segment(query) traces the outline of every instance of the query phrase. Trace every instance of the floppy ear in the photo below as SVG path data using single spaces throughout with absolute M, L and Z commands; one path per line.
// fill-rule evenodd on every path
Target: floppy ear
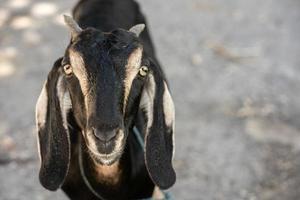
M 70 141 L 67 127 L 65 106 L 64 103 L 67 97 L 68 93 L 66 89 L 62 73 L 60 67 L 62 59 L 58 59 L 50 72 L 39 97 L 36 106 L 36 124 L 38 132 L 38 145 L 41 162 L 39 177 L 41 183 L 46 189 L 55 190 L 61 186 L 67 174 L 69 165 L 70 155 Z
M 167 84 L 163 78 L 162 72 L 150 70 L 145 84 L 141 96 L 140 108 L 146 114 L 145 141 L 145 160 L 148 171 L 154 183 L 162 189 L 166 189 L 170 187 L 175 183 L 176 175 L 172 165 L 174 138 L 174 127 L 175 113 L 174 106 Z

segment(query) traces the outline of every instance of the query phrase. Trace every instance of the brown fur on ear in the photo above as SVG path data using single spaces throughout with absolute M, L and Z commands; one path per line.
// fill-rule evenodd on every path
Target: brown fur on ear
M 148 76 L 148 80 L 145 83 L 141 98 L 140 107 L 145 113 L 146 117 L 146 124 L 145 131 L 146 135 L 145 140 L 145 160 L 148 171 L 154 183 L 161 189 L 167 189 L 175 183 L 176 175 L 172 165 L 173 152 L 174 140 L 173 136 L 174 132 L 174 121 L 175 119 L 173 102 L 166 83 L 158 72 L 152 70 Z
M 56 190 L 61 186 L 68 172 L 70 156 L 70 145 L 68 129 L 67 130 L 66 114 L 64 108 L 64 101 L 66 90 L 62 75 L 59 69 L 62 59 L 58 59 L 55 63 L 42 90 L 36 106 L 36 121 L 38 133 L 38 144 L 40 153 L 41 163 L 40 173 L 39 176 L 41 184 L 46 188 L 50 190 Z

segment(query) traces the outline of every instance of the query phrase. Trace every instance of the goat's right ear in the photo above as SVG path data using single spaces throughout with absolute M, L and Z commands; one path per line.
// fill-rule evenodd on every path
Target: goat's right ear
M 66 115 L 64 101 L 68 93 L 64 81 L 62 72 L 60 68 L 62 59 L 60 58 L 55 62 L 53 67 L 48 76 L 47 80 L 44 85 L 36 105 L 36 124 L 38 132 L 38 145 L 41 162 L 39 177 L 41 183 L 45 188 L 53 191 L 58 189 L 62 184 L 68 172 L 70 156 L 70 142 L 66 119 Z

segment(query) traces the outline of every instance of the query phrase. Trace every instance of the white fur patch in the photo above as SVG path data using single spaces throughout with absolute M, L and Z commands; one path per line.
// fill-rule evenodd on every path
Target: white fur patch
M 38 132 L 40 128 L 44 128 L 46 122 L 47 110 L 47 105 L 48 99 L 46 87 L 46 82 L 45 82 L 42 88 L 42 90 L 38 98 L 36 105 L 35 113 L 36 121 L 37 132 Z M 38 152 L 40 163 L 41 165 L 41 153 L 39 139 L 39 133 L 37 133 L 37 142 Z
M 167 126 L 172 127 L 173 134 L 172 137 L 173 151 L 172 156 L 174 159 L 175 151 L 175 115 L 175 109 L 173 101 L 168 88 L 167 84 L 164 81 L 164 87 L 163 104 L 163 110 L 165 118 L 165 122 Z
M 69 142 L 68 147 L 69 150 L 71 151 L 70 137 L 68 128 L 67 113 L 67 109 L 70 109 L 71 107 L 71 102 L 68 90 L 64 84 L 62 75 L 60 75 L 57 81 L 56 89 L 57 94 L 57 98 L 59 99 L 60 112 L 61 112 L 62 119 L 62 123 L 65 130 L 67 134 L 66 133 Z M 68 158 L 71 159 L 71 152 L 69 152 Z M 69 159 L 67 169 L 69 169 L 70 161 Z M 63 183 L 64 182 L 60 183 L 63 184 Z
M 88 83 L 88 79 L 87 72 L 85 68 L 85 64 L 83 59 L 81 55 L 77 52 L 73 50 L 70 50 L 70 63 L 72 67 L 73 71 L 73 72 L 77 78 L 78 78 L 81 89 L 84 95 L 86 95 L 88 92 L 89 88 Z
M 167 84 L 164 81 L 164 87 L 163 104 L 163 109 L 165 117 L 165 122 L 167 126 L 172 126 L 175 118 L 175 109 L 174 104 L 169 91 L 168 88 Z
M 119 156 L 120 152 L 122 152 L 124 147 L 122 146 L 125 134 L 124 133 L 122 130 L 119 130 L 118 134 L 117 132 L 117 137 L 115 143 L 115 147 L 111 154 L 102 154 L 97 151 L 97 146 L 95 141 L 91 139 L 90 140 L 88 135 L 86 139 L 89 141 L 89 145 L 88 147 L 91 152 L 96 156 L 101 158 L 103 160 L 101 160 L 104 164 L 108 164 L 112 162 L 118 154 Z
M 152 198 L 155 200 L 161 200 L 165 199 L 165 195 L 164 194 L 160 189 L 158 186 L 155 186 L 153 191 Z
M 38 133 L 40 129 L 44 128 L 47 118 L 47 114 L 48 98 L 49 98 L 47 93 L 46 86 L 47 81 L 46 81 L 43 86 L 42 90 L 36 104 L 36 109 L 35 113 L 36 117 L 36 124 Z M 63 120 L 63 124 L 67 132 L 67 121 L 66 116 L 67 110 L 72 108 L 70 97 L 68 92 L 63 84 L 63 79 L 61 75 L 58 79 L 57 85 L 56 87 L 58 100 L 59 98 L 61 112 Z M 37 134 L 37 143 L 39 154 L 40 162 L 41 160 L 41 156 L 39 138 L 39 134 Z
M 57 98 L 59 99 L 59 103 L 62 117 L 63 121 L 63 125 L 67 130 L 67 124 L 65 103 L 69 102 L 68 101 L 68 97 L 69 99 L 71 98 L 66 95 L 66 89 L 64 85 L 63 84 L 63 78 L 61 75 L 58 79 L 56 87 L 57 91 Z M 68 105 L 66 104 L 66 106 L 70 106 Z
M 146 112 L 147 122 L 145 136 L 146 138 L 149 133 L 149 130 L 153 123 L 154 102 L 156 84 L 153 76 L 151 73 L 148 75 L 148 79 L 147 82 L 144 86 L 144 88 L 141 95 L 140 105 L 139 106 L 142 110 Z M 145 140 L 145 148 L 147 145 L 147 140 Z
M 145 85 L 146 88 L 144 88 L 141 96 L 140 107 L 141 108 L 146 111 L 146 115 L 148 120 L 147 125 L 147 131 L 148 133 L 148 129 L 152 126 L 153 120 L 154 103 L 155 91 L 156 84 L 155 83 L 154 78 L 152 74 L 149 74 L 148 82 Z
M 47 104 L 48 100 L 46 88 L 46 82 L 45 82 L 42 88 L 42 90 L 39 96 L 36 105 L 35 114 L 36 119 L 36 123 L 37 127 L 43 127 L 46 121 L 47 109 Z

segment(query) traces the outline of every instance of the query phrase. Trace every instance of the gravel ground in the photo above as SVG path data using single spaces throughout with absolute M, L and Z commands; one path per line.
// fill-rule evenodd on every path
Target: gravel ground
M 178 176 L 177 184 L 170 190 L 176 200 L 296 200 L 300 199 L 300 70 L 300 23 L 300 0 L 294 0 L 166 0 L 139 1 L 147 17 L 159 58 L 165 69 L 170 81 L 177 111 L 176 146 L 176 155 L 175 164 Z M 67 199 L 62 192 L 49 192 L 42 188 L 37 179 L 39 164 L 36 145 L 34 119 L 34 106 L 44 80 L 54 60 L 62 54 L 68 42 L 68 31 L 62 24 L 61 13 L 68 13 L 74 4 L 74 0 L 57 0 L 47 1 L 25 0 L 0 0 L 0 191 L 0 200 L 34 200 Z

